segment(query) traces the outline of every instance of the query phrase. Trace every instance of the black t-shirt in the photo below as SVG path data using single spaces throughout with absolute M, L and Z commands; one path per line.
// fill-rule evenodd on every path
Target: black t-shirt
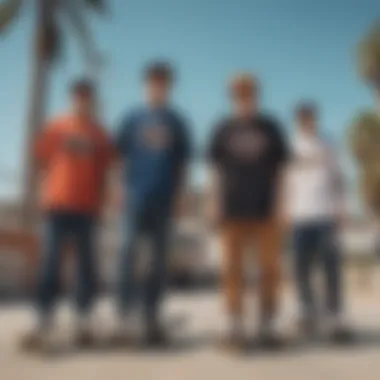
M 221 190 L 223 205 L 223 211 L 225 219 L 264 219 L 270 217 L 274 208 L 279 173 L 287 157 L 287 146 L 280 125 L 274 120 L 266 116 L 259 115 L 245 121 L 232 118 L 227 119 L 218 124 L 209 149 L 209 157 L 212 163 L 216 165 L 221 175 Z

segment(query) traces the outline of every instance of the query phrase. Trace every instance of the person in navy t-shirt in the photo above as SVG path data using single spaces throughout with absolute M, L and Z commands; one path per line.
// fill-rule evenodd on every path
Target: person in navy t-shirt
M 136 247 L 138 240 L 143 233 L 148 236 L 152 248 L 149 274 L 144 282 L 145 294 L 145 311 L 147 338 L 149 342 L 161 342 L 165 336 L 159 322 L 159 309 L 165 288 L 170 230 L 172 215 L 180 194 L 190 153 L 189 131 L 182 117 L 172 110 L 169 104 L 169 99 L 173 81 L 173 71 L 167 63 L 154 63 L 145 70 L 144 77 L 146 88 L 146 105 L 128 114 L 118 131 L 116 139 L 116 145 L 125 165 L 126 240 L 123 247 L 119 264 L 120 278 L 118 297 L 122 324 L 127 319 L 139 293 L 136 271 L 136 265 L 138 254 Z

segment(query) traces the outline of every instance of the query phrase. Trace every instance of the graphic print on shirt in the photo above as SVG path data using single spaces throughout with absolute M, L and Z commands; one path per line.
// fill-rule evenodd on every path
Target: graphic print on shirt
M 68 134 L 64 139 L 63 143 L 65 151 L 71 155 L 84 157 L 85 156 L 93 155 L 95 151 L 95 145 L 93 140 L 88 136 L 77 134 Z
M 157 151 L 164 151 L 169 149 L 172 143 L 172 136 L 167 126 L 163 124 L 150 124 L 143 127 L 142 132 L 142 142 L 144 146 L 150 150 Z
M 316 138 L 301 135 L 297 135 L 292 144 L 292 151 L 294 159 L 288 169 L 287 182 L 287 206 L 289 216 L 296 222 L 302 222 L 334 218 L 336 213 L 336 206 L 338 202 L 337 192 L 334 188 L 339 170 L 336 172 L 334 160 L 328 147 L 324 142 Z
M 293 148 L 294 151 L 293 156 L 294 157 L 293 162 L 298 168 L 302 168 L 306 169 L 323 166 L 327 164 L 328 151 L 325 150 L 322 145 L 316 143 L 316 145 L 310 144 L 312 143 L 304 142 Z
M 251 162 L 256 160 L 264 154 L 268 147 L 268 140 L 264 134 L 257 130 L 253 130 L 249 128 L 237 131 L 234 131 L 229 137 L 227 141 L 227 149 L 233 157 L 243 161 L 249 161 Z

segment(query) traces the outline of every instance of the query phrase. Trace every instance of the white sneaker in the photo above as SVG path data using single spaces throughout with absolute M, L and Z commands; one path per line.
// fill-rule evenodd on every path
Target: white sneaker
M 115 326 L 114 331 L 112 335 L 111 343 L 115 345 L 124 345 L 132 343 L 135 339 L 137 333 L 139 329 L 140 322 L 136 313 L 132 313 L 127 316 L 119 317 Z
M 279 348 L 283 345 L 284 341 L 284 337 L 280 329 L 280 325 L 278 320 L 271 318 L 273 319 L 268 319 L 262 322 L 260 327 L 259 334 L 259 345 L 266 349 L 275 349 Z
M 43 326 L 39 325 L 25 334 L 21 339 L 19 344 L 22 351 L 29 352 L 33 352 L 48 353 L 52 351 L 53 347 L 52 330 L 51 326 Z
M 330 338 L 333 342 L 343 344 L 351 342 L 353 338 L 353 334 L 349 328 L 347 323 L 341 315 L 332 315 L 327 318 L 326 323 L 326 327 L 328 334 Z
M 76 323 L 75 329 L 74 338 L 75 345 L 82 347 L 88 347 L 93 345 L 95 341 L 95 337 L 93 332 L 92 323 L 92 319 L 90 316 L 86 315 L 84 316 L 78 316 Z

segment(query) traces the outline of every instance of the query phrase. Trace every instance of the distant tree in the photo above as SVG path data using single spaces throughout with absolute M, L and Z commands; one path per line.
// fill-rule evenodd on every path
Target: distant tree
M 376 110 L 370 110 L 359 112 L 350 129 L 349 137 L 351 150 L 358 164 L 359 171 L 360 185 L 365 203 L 367 204 L 368 208 L 375 216 L 380 217 L 380 115 L 380 22 L 372 27 L 359 44 L 357 54 L 359 72 L 364 80 L 374 90 L 376 105 Z
M 360 43 L 358 48 L 358 52 L 357 56 L 358 60 L 358 66 L 360 73 L 365 81 L 375 90 L 378 103 L 378 107 L 380 107 L 380 21 L 376 23 L 364 37 Z
M 86 18 L 86 13 L 91 9 L 100 13 L 104 13 L 106 6 L 106 0 L 4 0 L 0 1 L 0 36 L 4 34 L 17 20 L 24 9 L 31 12 L 30 16 L 34 18 L 34 26 L 30 60 L 31 74 L 31 82 L 27 121 L 27 145 L 25 158 L 24 197 L 25 224 L 29 226 L 36 222 L 37 210 L 37 168 L 32 152 L 33 143 L 44 122 L 47 98 L 47 91 L 52 67 L 62 56 L 63 41 L 65 34 L 71 30 L 75 33 L 79 41 L 84 57 L 86 71 L 90 76 L 96 71 L 100 63 L 100 56 L 96 50 Z

